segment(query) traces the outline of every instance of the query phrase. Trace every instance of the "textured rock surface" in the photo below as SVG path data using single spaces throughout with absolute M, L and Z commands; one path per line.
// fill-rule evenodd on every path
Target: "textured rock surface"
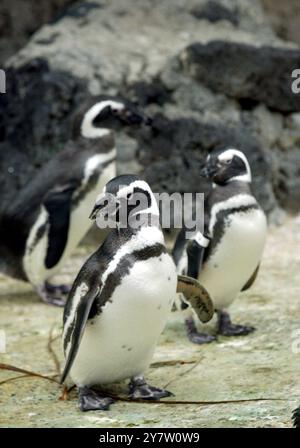
M 298 96 L 291 91 L 291 74 L 296 67 L 300 67 L 300 50 L 261 46 L 258 52 L 255 46 L 233 42 L 214 41 L 207 44 L 194 44 L 188 47 L 180 56 L 183 68 L 188 74 L 199 82 L 214 91 L 224 93 L 229 97 L 236 99 L 244 109 L 253 109 L 257 103 L 263 103 L 270 109 L 285 113 L 296 112 L 300 110 L 300 104 Z
M 0 427 L 7 427 L 150 427 L 187 427 L 191 428 L 214 427 L 291 427 L 291 412 L 300 402 L 299 355 L 292 348 L 299 350 L 299 341 L 300 287 L 299 283 L 300 253 L 294 249 L 300 245 L 300 219 L 286 222 L 282 227 L 271 230 L 258 279 L 254 286 L 231 306 L 231 313 L 236 322 L 256 325 L 257 331 L 249 336 L 237 338 L 219 337 L 218 342 L 199 347 L 188 342 L 185 336 L 180 314 L 173 313 L 156 351 L 153 365 L 147 373 L 147 379 L 157 386 L 166 386 L 176 395 L 170 400 L 189 401 L 210 401 L 257 398 L 271 398 L 283 400 L 222 404 L 201 406 L 196 404 L 167 406 L 163 404 L 142 404 L 118 402 L 107 412 L 79 413 L 76 395 L 73 391 L 67 401 L 60 401 L 61 389 L 57 384 L 41 379 L 23 378 L 0 385 L 1 406 L 0 411 Z M 5 330 L 7 339 L 7 353 L 0 355 L 0 362 L 5 363 L 44 374 L 57 375 L 57 366 L 47 348 L 51 331 L 54 337 L 58 337 L 52 345 L 62 366 L 62 359 L 60 337 L 62 317 L 62 310 L 42 304 L 28 286 L 0 276 L 0 329 Z M 85 258 L 95 248 L 80 248 L 65 268 L 59 280 L 70 281 Z M 0 382 L 21 374 L 0 370 Z M 125 384 L 111 386 L 110 391 L 127 394 Z M 209 332 L 214 329 L 209 325 Z
M 0 9 L 0 67 L 8 57 L 12 55 L 24 45 L 32 34 L 42 25 L 53 20 L 58 13 L 67 6 L 71 4 L 73 0 L 12 0 L 1 0 Z
M 206 190 L 207 186 L 198 176 L 198 169 L 208 151 L 217 146 L 224 145 L 236 146 L 244 150 L 250 158 L 254 174 L 254 190 L 266 211 L 271 212 L 274 220 L 280 207 L 293 212 L 299 210 L 300 126 L 298 117 L 299 97 L 289 93 L 289 72 L 294 64 L 300 64 L 300 50 L 280 40 L 271 29 L 258 0 L 193 0 L 186 2 L 179 0 L 112 1 L 96 0 L 75 5 L 59 20 L 42 28 L 18 54 L 9 61 L 8 93 L 0 97 L 0 115 L 3 124 L 0 131 L 0 169 L 6 173 L 1 180 L 3 198 L 10 200 L 9 188 L 20 188 L 42 163 L 63 146 L 68 137 L 69 117 L 85 96 L 106 92 L 111 94 L 120 93 L 138 102 L 155 117 L 153 131 L 144 130 L 134 135 L 118 134 L 119 172 L 140 171 L 157 191 L 161 190 L 186 192 Z
M 298 0 L 262 0 L 265 9 L 270 19 L 270 22 L 279 36 L 284 39 L 296 42 L 300 45 L 300 31 L 299 24 L 300 8 L 300 4 Z

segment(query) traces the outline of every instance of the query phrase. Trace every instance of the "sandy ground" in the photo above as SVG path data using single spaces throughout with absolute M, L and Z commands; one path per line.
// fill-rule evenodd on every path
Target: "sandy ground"
M 147 378 L 151 384 L 166 387 L 176 395 L 169 400 L 196 402 L 192 404 L 143 404 L 118 401 L 108 412 L 93 412 L 82 414 L 77 407 L 76 391 L 70 393 L 67 401 L 59 400 L 62 390 L 57 383 L 38 378 L 24 377 L 1 384 L 5 380 L 22 374 L 0 370 L 0 427 L 7 427 L 247 427 L 289 427 L 291 411 L 300 403 L 300 341 L 297 345 L 297 329 L 300 337 L 300 219 L 288 219 L 284 226 L 270 230 L 266 249 L 259 277 L 254 287 L 248 292 L 243 294 L 231 307 L 231 314 L 236 322 L 255 325 L 257 330 L 253 335 L 233 338 L 220 337 L 218 341 L 205 346 L 193 345 L 186 339 L 180 312 L 173 313 L 156 351 L 153 366 L 148 370 Z M 62 310 L 42 304 L 28 285 L 0 276 L 0 329 L 6 332 L 6 353 L 0 356 L 0 362 L 54 377 L 58 372 L 58 366 L 48 346 L 50 333 L 55 340 L 51 345 L 62 364 L 60 341 Z M 81 247 L 66 267 L 60 279 L 71 281 L 91 247 Z M 221 401 L 251 399 L 273 398 L 274 400 L 200 405 L 197 401 Z M 121 384 L 111 388 L 114 393 L 126 394 L 126 384 Z M 213 324 L 208 329 L 213 332 Z

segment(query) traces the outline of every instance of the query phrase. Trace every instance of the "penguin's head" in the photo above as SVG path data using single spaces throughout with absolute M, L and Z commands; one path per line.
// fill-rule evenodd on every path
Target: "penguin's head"
M 216 184 L 223 185 L 233 181 L 251 182 L 251 171 L 249 163 L 244 153 L 240 150 L 229 148 L 231 149 L 215 150 L 208 155 L 205 166 L 200 170 L 200 175 L 209 179 Z
M 145 216 L 150 215 L 158 217 L 159 211 L 157 203 L 153 193 L 148 183 L 143 180 L 140 177 L 130 174 L 118 176 L 109 181 L 104 188 L 102 194 L 100 194 L 90 215 L 90 219 L 96 219 L 100 217 L 111 224 L 122 225 L 132 224 L 136 220 L 141 222 L 140 218 L 141 214 Z
M 108 133 L 110 129 L 120 126 L 132 126 L 151 125 L 152 120 L 139 110 L 133 104 L 126 100 L 115 97 L 101 96 L 89 101 L 78 114 L 79 116 L 74 123 L 74 133 L 76 136 L 80 135 L 85 138 L 100 138 Z

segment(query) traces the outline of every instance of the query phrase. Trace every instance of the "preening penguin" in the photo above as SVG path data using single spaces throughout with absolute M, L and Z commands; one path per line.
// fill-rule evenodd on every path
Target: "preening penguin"
M 255 280 L 259 267 L 265 243 L 267 228 L 267 224 L 265 215 L 251 192 L 251 170 L 247 159 L 243 152 L 235 149 L 214 150 L 208 157 L 206 165 L 200 174 L 213 182 L 213 187 L 205 203 L 204 233 L 197 232 L 192 240 L 187 241 L 185 237 L 185 228 L 180 231 L 173 250 L 173 255 L 178 271 L 198 279 L 208 292 L 212 299 L 218 315 L 218 333 L 227 336 L 245 335 L 253 331 L 253 327 L 232 324 L 229 315 L 225 310 L 233 301 L 240 291 L 244 291 L 249 288 Z M 197 332 L 192 313 L 189 309 L 186 321 L 188 338 L 195 343 L 207 343 L 215 339 L 213 336 Z
M 97 97 L 88 102 L 74 117 L 73 137 L 59 153 L 42 168 L 34 179 L 23 189 L 19 192 L 18 196 L 6 210 L 0 220 L 1 239 L 0 250 L 0 270 L 11 276 L 31 283 L 45 302 L 59 305 L 63 304 L 62 293 L 67 293 L 67 287 L 50 285 L 48 281 L 61 267 L 69 255 L 77 246 L 91 226 L 88 213 L 94 203 L 98 193 L 109 180 L 116 175 L 116 151 L 113 132 L 114 125 L 138 125 L 149 123 L 149 119 L 124 100 L 106 97 Z
M 171 256 L 167 252 L 162 231 L 159 224 L 159 210 L 154 196 L 148 184 L 135 175 L 122 175 L 110 181 L 97 201 L 90 217 L 94 219 L 105 216 L 114 226 L 101 246 L 83 265 L 73 285 L 66 304 L 64 314 L 63 345 L 66 358 L 66 363 L 62 377 L 62 383 L 69 374 L 78 388 L 80 410 L 85 411 L 98 409 L 106 410 L 114 400 L 90 388 L 94 386 L 110 383 L 130 378 L 130 397 L 138 399 L 158 399 L 169 396 L 169 392 L 146 384 L 143 376 L 150 364 L 157 341 L 164 327 L 176 295 L 177 281 L 176 268 Z M 213 313 L 212 303 L 203 288 L 199 290 L 199 294 L 190 290 L 197 287 L 193 279 L 184 278 L 180 278 L 178 290 L 194 296 L 199 317 L 209 321 Z M 112 202 L 116 207 L 108 208 Z

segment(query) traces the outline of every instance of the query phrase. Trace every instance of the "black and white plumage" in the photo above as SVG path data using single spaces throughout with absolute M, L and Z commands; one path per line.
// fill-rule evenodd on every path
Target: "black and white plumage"
M 0 250 L 0 270 L 6 274 L 31 283 L 45 302 L 57 304 L 62 304 L 61 294 L 67 289 L 50 285 L 47 281 L 58 271 L 89 229 L 91 225 L 88 214 L 95 201 L 98 193 L 109 180 L 116 175 L 116 151 L 112 129 L 115 122 L 119 125 L 139 125 L 149 120 L 131 105 L 123 100 L 106 97 L 96 97 L 89 101 L 75 114 L 73 122 L 73 137 L 60 152 L 41 169 L 33 180 L 19 192 L 18 196 L 5 211 L 0 220 L 1 239 Z
M 144 193 L 147 198 L 147 207 L 137 213 L 143 221 L 137 229 L 131 226 L 129 215 L 127 228 L 113 228 L 100 248 L 89 258 L 80 271 L 69 295 L 64 314 L 63 344 L 66 357 L 66 364 L 62 378 L 63 382 L 69 373 L 79 390 L 79 404 L 83 411 L 94 409 L 107 409 L 112 400 L 98 394 L 89 388 L 94 385 L 104 384 L 131 378 L 130 393 L 132 398 L 157 399 L 170 395 L 170 393 L 147 385 L 142 376 L 150 364 L 157 341 L 164 327 L 176 295 L 177 275 L 174 263 L 165 246 L 163 234 L 159 225 L 159 212 L 155 198 L 148 184 L 134 175 L 123 175 L 112 180 L 106 186 L 104 198 L 109 194 L 113 195 L 120 206 L 120 213 L 111 218 L 117 222 L 122 211 L 122 199 L 135 205 L 135 194 Z M 103 199 L 102 195 L 90 215 L 95 219 L 99 213 L 105 213 L 102 207 Z M 154 222 L 148 223 L 150 216 Z
M 212 180 L 212 189 L 205 202 L 204 233 L 197 232 L 190 241 L 186 240 L 184 228 L 179 234 L 173 250 L 173 255 L 178 271 L 198 279 L 201 284 L 205 287 L 212 299 L 218 315 L 218 333 L 228 336 L 249 334 L 254 328 L 232 324 L 226 310 L 240 292 L 249 288 L 254 281 L 257 274 L 265 243 L 267 228 L 266 217 L 250 190 L 251 178 L 251 170 L 247 159 L 243 152 L 233 149 L 213 151 L 208 157 L 201 175 Z M 191 311 L 187 310 L 186 322 L 188 337 L 192 342 L 199 343 L 211 342 L 215 337 L 197 332 Z
M 130 378 L 130 397 L 137 399 L 157 399 L 168 396 L 169 392 L 146 384 L 143 376 L 150 364 L 157 341 L 164 327 L 177 292 L 182 292 L 192 305 L 203 322 L 210 320 L 213 315 L 213 305 L 206 291 L 193 279 L 182 276 L 177 277 L 176 268 L 171 256 L 167 252 L 162 231 L 159 224 L 159 212 L 156 200 L 148 184 L 134 175 L 122 175 L 110 181 L 97 201 L 90 215 L 93 220 L 104 215 L 110 223 L 116 224 L 98 250 L 86 261 L 75 280 L 66 304 L 64 314 L 63 344 L 66 362 L 61 381 L 64 382 L 69 374 L 79 390 L 79 405 L 81 410 L 108 409 L 113 400 L 92 389 L 92 386 L 110 383 Z M 106 208 L 112 196 L 118 208 L 114 210 Z M 139 203 L 141 193 L 145 201 Z
M 300 429 L 300 405 L 298 408 L 293 411 L 292 420 L 293 420 L 293 424 L 295 428 Z

